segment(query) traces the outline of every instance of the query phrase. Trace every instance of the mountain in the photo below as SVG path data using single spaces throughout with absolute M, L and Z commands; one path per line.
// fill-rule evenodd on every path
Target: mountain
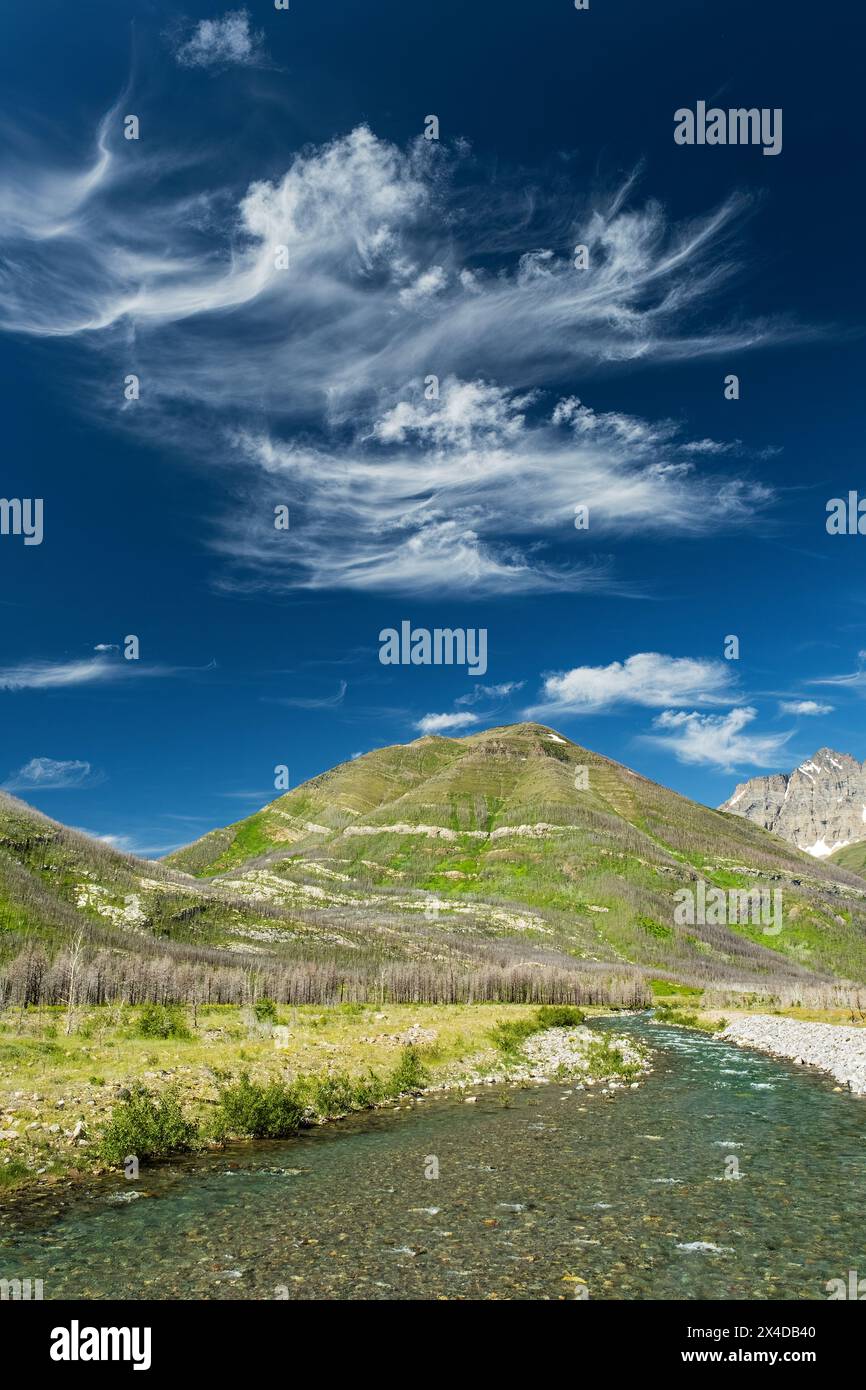
M 688 983 L 791 988 L 836 978 L 866 982 L 866 882 L 840 864 L 810 857 L 745 817 L 696 804 L 542 725 L 527 722 L 457 738 L 430 736 L 366 753 L 293 789 L 238 823 L 216 830 L 158 863 L 123 854 L 0 793 L 0 966 L 14 959 L 26 973 L 34 945 L 52 958 L 80 932 L 99 957 L 87 984 L 95 995 L 118 959 L 143 961 L 142 970 L 179 970 L 191 987 L 206 977 L 212 998 L 243 988 L 241 970 L 327 972 L 339 994 L 341 979 L 353 978 L 360 989 L 398 973 L 405 991 L 423 977 L 428 998 L 440 979 L 519 976 L 527 987 L 562 970 L 591 978 L 642 981 L 655 973 Z M 729 893 L 759 889 L 782 896 L 778 934 L 734 914 L 685 925 L 675 918 L 676 892 L 686 888 L 697 897 L 714 888 Z M 135 987 L 137 965 L 123 967 Z
M 815 861 L 746 819 L 689 801 L 542 725 L 527 722 L 457 738 L 430 736 L 368 753 L 310 780 L 246 818 L 168 856 L 166 863 L 246 898 L 252 895 L 291 910 L 313 909 L 317 931 L 415 954 L 445 949 L 460 956 L 486 945 L 540 960 L 624 963 L 689 979 L 757 980 L 778 972 L 800 979 L 806 971 L 866 979 L 866 907 L 863 882 L 839 866 Z M 775 937 L 748 923 L 679 927 L 673 917 L 675 891 L 698 881 L 726 889 L 774 888 L 784 891 L 784 929 Z
M 845 848 L 866 839 L 866 767 L 848 754 L 822 748 L 810 759 L 789 773 L 758 777 L 740 784 L 720 809 L 746 818 L 765 829 L 777 834 L 815 857 L 835 856 Z M 863 856 L 857 855 L 857 861 L 862 868 Z

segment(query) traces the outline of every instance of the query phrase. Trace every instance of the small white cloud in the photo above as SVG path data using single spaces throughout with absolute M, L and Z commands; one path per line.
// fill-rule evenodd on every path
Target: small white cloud
M 780 753 L 791 736 L 790 732 L 764 735 L 742 732 L 757 716 L 757 710 L 751 707 L 741 707 L 722 715 L 666 710 L 654 720 L 653 727 L 663 732 L 649 737 L 650 741 L 673 752 L 678 761 L 686 764 L 711 766 L 725 772 L 731 772 L 742 766 L 770 767 L 778 764 Z
M 11 775 L 2 786 L 5 791 L 72 789 L 93 784 L 101 779 L 99 775 L 95 774 L 90 763 L 82 760 L 56 760 L 46 757 L 35 757 Z
M 262 34 L 251 31 L 249 13 L 246 9 L 228 12 L 220 18 L 200 20 L 190 36 L 175 52 L 176 61 L 182 66 L 203 68 L 255 65 L 263 61 Z
M 422 734 L 439 733 L 446 731 L 470 726 L 479 723 L 478 716 L 468 712 L 427 714 L 414 725 Z
M 99 643 L 94 646 L 93 650 L 98 653 L 106 653 L 112 651 L 118 651 L 120 647 L 116 644 L 106 643 Z
M 457 698 L 454 703 L 459 706 L 465 706 L 475 704 L 484 699 L 502 699 L 523 688 L 525 681 L 513 681 L 492 685 L 476 686 L 472 691 Z
M 784 701 L 780 703 L 780 712 L 788 715 L 799 716 L 817 716 L 829 714 L 835 709 L 832 705 L 821 703 L 811 700 L 804 700 L 800 701 Z
M 730 669 L 723 661 L 670 656 L 648 652 L 633 655 L 624 661 L 596 667 L 582 666 L 566 672 L 551 674 L 545 679 L 540 703 L 525 712 L 530 717 L 544 713 L 601 711 L 621 703 L 653 707 L 670 705 L 726 703 L 736 698 Z

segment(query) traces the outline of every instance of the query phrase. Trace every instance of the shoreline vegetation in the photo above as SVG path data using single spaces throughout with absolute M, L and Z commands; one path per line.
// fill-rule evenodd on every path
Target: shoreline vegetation
M 124 1002 L 75 1006 L 36 1004 L 0 1008 L 0 1197 L 96 1177 L 134 1157 L 142 1163 L 243 1138 L 280 1138 L 360 1110 L 423 1102 L 424 1096 L 453 1091 L 471 1101 L 478 1087 L 560 1083 L 610 1098 L 620 1088 L 636 1085 L 651 1069 L 649 1049 L 630 1039 L 592 1030 L 583 1022 L 633 1011 L 612 1001 L 581 1007 L 570 1004 L 352 1002 L 330 1005 L 289 1005 L 261 996 L 251 1004 Z M 707 990 L 655 977 L 646 985 L 655 1023 L 696 1028 L 734 1042 L 820 1067 L 859 1094 L 866 1092 L 866 1012 L 843 991 L 803 991 L 786 995 Z
M 478 1087 L 543 1084 L 556 1081 L 609 1098 L 616 1090 L 636 1085 L 649 1068 L 648 1050 L 633 1041 L 584 1027 L 584 1011 L 572 1006 L 346 1004 L 331 1008 L 279 1006 L 267 998 L 249 1008 L 218 1004 L 193 1008 L 150 1004 L 93 1007 L 78 1010 L 74 1031 L 65 1035 L 66 1011 L 60 1007 L 19 1010 L 0 1019 L 0 1194 L 12 1194 L 96 1176 L 136 1160 L 141 1166 L 169 1155 L 195 1152 L 233 1139 L 290 1137 L 302 1129 L 358 1111 L 421 1101 L 425 1096 L 454 1090 L 471 1102 Z

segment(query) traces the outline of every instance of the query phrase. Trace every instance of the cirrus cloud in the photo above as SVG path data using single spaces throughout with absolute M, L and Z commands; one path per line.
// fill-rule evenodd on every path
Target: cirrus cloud
M 82 760 L 57 760 L 42 756 L 35 757 L 11 774 L 3 784 L 3 790 L 11 792 L 26 790 L 42 791 L 78 788 L 95 784 L 103 780 L 101 774 L 95 772 L 90 763 Z
M 787 322 L 713 321 L 712 306 L 740 266 L 736 239 L 751 205 L 740 195 L 678 226 L 653 199 L 638 205 L 632 176 L 611 193 L 587 186 L 577 197 L 549 176 L 528 220 L 514 195 L 524 176 L 489 175 L 459 143 L 450 151 L 419 138 L 402 149 L 363 126 L 291 157 L 283 174 L 228 187 L 189 180 L 181 197 L 173 173 L 190 152 L 142 150 L 141 159 L 119 158 L 120 122 L 117 110 L 105 120 L 79 180 L 53 166 L 14 165 L 0 212 L 0 326 L 37 336 L 84 335 L 92 351 L 116 363 L 119 353 L 147 386 L 147 411 L 119 404 L 101 366 L 89 395 L 119 423 L 224 474 L 234 499 L 212 544 L 226 563 L 219 583 L 229 589 L 353 589 L 414 592 L 620 592 L 607 555 L 580 545 L 573 524 L 575 506 L 589 506 L 593 539 L 634 532 L 665 538 L 750 527 L 773 494 L 751 478 L 705 473 L 699 465 L 743 446 L 689 436 L 676 422 L 597 411 L 567 391 L 576 377 L 619 367 L 713 357 L 811 335 Z M 292 486 L 293 524 L 304 543 L 287 548 L 273 535 L 273 506 Z M 223 21 L 205 21 L 202 53 L 232 48 Z M 590 269 L 579 272 L 563 249 L 577 237 L 590 248 Z M 246 28 L 238 22 L 231 30 L 244 53 Z M 50 190 L 62 195 L 60 219 Z

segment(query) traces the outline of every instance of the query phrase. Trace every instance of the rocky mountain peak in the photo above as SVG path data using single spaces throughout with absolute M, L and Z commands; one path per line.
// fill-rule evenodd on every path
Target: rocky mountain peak
M 817 857 L 825 857 L 848 844 L 866 839 L 866 766 L 849 754 L 823 747 L 788 774 L 780 773 L 753 778 L 737 785 L 731 797 L 718 808 L 749 819 Z

